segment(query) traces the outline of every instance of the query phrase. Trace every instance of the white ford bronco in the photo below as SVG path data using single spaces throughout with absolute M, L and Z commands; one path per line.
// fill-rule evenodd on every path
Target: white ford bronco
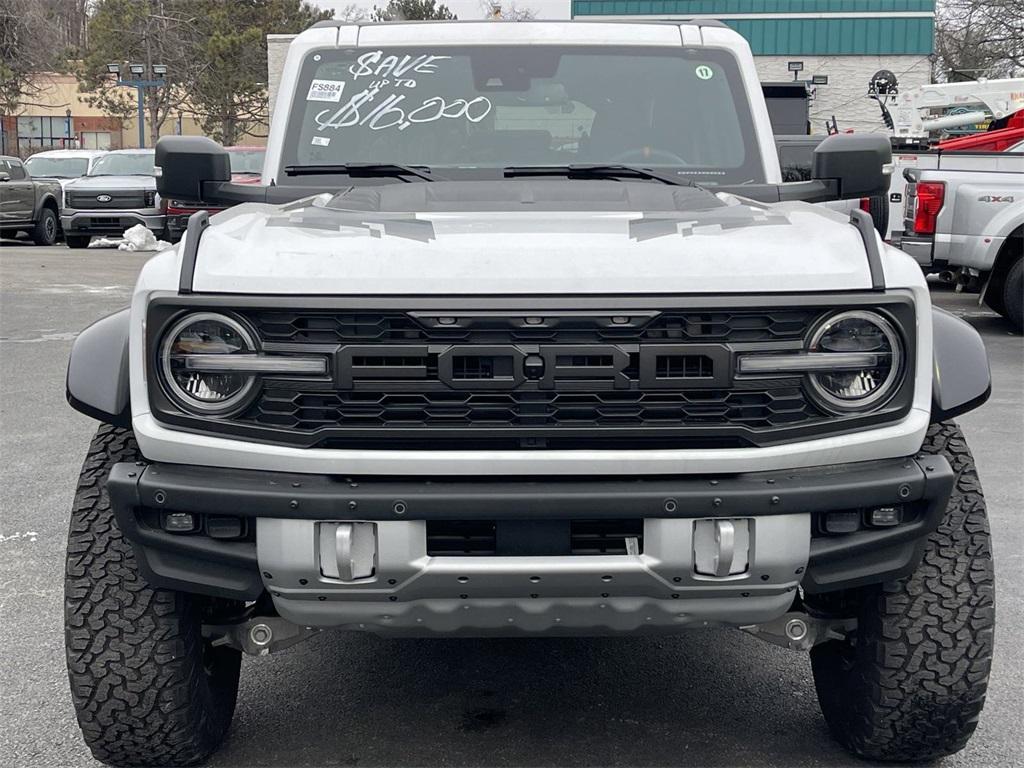
M 102 422 L 87 455 L 71 517 L 66 576 L 66 638 L 72 697 L 85 739 L 96 757 L 112 765 L 185 765 L 206 759 L 224 738 L 234 711 L 242 653 L 269 654 L 328 628 L 407 636 L 626 635 L 728 625 L 810 655 L 822 713 L 835 737 L 856 754 L 878 760 L 925 760 L 960 750 L 972 734 L 984 701 L 993 643 L 993 570 L 984 500 L 969 450 L 952 418 L 985 402 L 991 388 L 981 338 L 964 322 L 933 308 L 918 264 L 882 242 L 866 213 L 841 214 L 809 203 L 884 194 L 890 150 L 886 136 L 834 135 L 816 149 L 812 179 L 785 184 L 748 43 L 720 23 L 322 23 L 295 38 L 288 54 L 260 186 L 232 184 L 226 152 L 205 138 L 167 137 L 156 148 L 160 195 L 231 209 L 191 217 L 182 243 L 144 265 L 128 309 L 99 321 L 77 337 L 68 367 L 68 400 Z

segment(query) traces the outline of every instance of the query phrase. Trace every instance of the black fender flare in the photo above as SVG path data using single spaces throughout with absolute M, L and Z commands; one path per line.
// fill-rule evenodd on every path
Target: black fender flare
M 991 393 L 991 375 L 987 353 L 981 336 L 969 323 L 943 310 L 933 306 L 932 313 L 933 341 L 933 373 L 931 419 L 933 423 L 944 421 L 977 408 L 987 401 Z
M 71 407 L 92 418 L 127 429 L 131 424 L 128 352 L 129 344 L 130 310 L 126 308 L 94 323 L 81 332 L 73 343 L 68 366 L 66 386 L 67 399 Z
M 32 222 L 39 222 L 43 210 L 50 202 L 58 217 L 58 224 L 59 226 L 60 207 L 61 209 L 60 201 L 54 192 L 45 192 L 38 196 L 32 216 Z

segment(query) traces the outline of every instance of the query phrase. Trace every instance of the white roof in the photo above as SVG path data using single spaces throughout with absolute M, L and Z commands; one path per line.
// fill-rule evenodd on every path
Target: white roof
M 29 159 L 36 157 L 79 158 L 92 158 L 101 156 L 108 153 L 106 150 L 65 149 L 64 149 L 60 150 L 50 150 L 33 153 Z

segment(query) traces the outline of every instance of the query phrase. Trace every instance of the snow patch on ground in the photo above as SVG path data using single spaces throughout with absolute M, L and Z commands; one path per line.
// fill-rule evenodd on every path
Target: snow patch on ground
M 171 244 L 162 240 L 158 240 L 152 232 L 140 223 L 125 231 L 122 238 L 111 238 L 103 237 L 95 238 L 89 243 L 88 248 L 101 248 L 116 247 L 122 251 L 151 251 L 164 250 L 170 248 Z

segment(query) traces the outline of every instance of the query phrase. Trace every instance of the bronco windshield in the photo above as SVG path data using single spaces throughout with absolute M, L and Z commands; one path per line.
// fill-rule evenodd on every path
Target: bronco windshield
M 544 45 L 323 50 L 309 55 L 303 65 L 290 117 L 277 183 L 299 183 L 284 171 L 286 167 L 372 163 L 443 168 L 445 177 L 458 178 L 458 170 L 579 164 L 624 164 L 669 170 L 704 184 L 736 184 L 766 180 L 737 61 L 727 51 L 665 47 L 557 46 Z

